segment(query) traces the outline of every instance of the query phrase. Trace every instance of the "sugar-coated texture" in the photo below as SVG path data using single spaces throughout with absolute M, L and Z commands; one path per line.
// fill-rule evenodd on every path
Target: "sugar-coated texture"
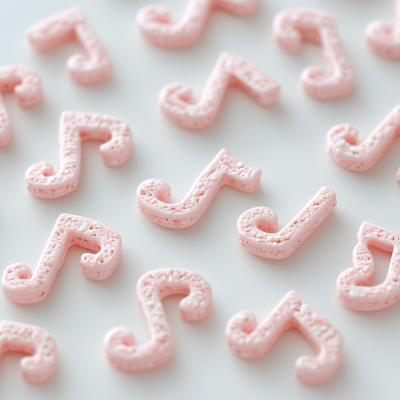
M 321 100 L 332 99 L 344 96 L 353 90 L 354 84 L 353 70 L 336 27 L 335 20 L 328 14 L 320 12 L 305 10 L 288 10 L 282 12 L 274 19 L 273 32 L 276 41 L 286 51 L 292 53 L 299 51 L 302 45 L 302 40 L 316 43 L 321 45 L 323 53 L 328 64 L 329 74 L 325 73 L 320 67 L 316 66 L 309 67 L 302 72 L 301 79 L 304 90 L 311 96 Z
M 77 245 L 96 252 L 96 254 L 86 253 L 81 256 L 81 269 L 83 274 L 90 279 L 101 281 L 109 277 L 118 265 L 121 253 L 121 238 L 116 231 L 97 221 L 88 218 L 66 214 L 61 214 L 58 218 L 40 258 L 39 262 L 33 275 L 31 269 L 25 264 L 13 264 L 7 267 L 3 274 L 2 281 L 2 289 L 6 297 L 15 303 L 28 304 L 41 302 L 46 298 L 59 270 L 63 263 L 68 250 L 72 246 Z
M 23 107 L 30 107 L 37 104 L 42 100 L 43 94 L 41 80 L 38 74 L 28 67 L 17 65 L 0 67 L 0 146 L 4 146 L 10 142 L 12 138 L 12 128 L 10 119 L 7 111 L 4 105 L 1 93 L 14 92 L 17 99 L 18 104 Z
M 400 105 L 398 105 L 390 111 L 390 112 L 364 142 L 358 144 L 358 130 L 349 124 L 341 124 L 334 127 L 328 132 L 327 139 L 327 149 L 332 158 L 341 166 L 350 170 L 357 171 L 363 171 L 372 167 L 381 157 L 384 152 L 390 145 L 400 134 Z M 400 183 L 400 168 L 397 174 L 397 178 Z
M 159 98 L 160 111 L 174 124 L 187 129 L 201 129 L 210 126 L 216 117 L 225 94 L 229 86 L 237 86 L 257 101 L 260 105 L 265 106 L 271 105 L 277 102 L 280 96 L 280 87 L 278 83 L 267 74 L 258 68 L 244 60 L 229 53 L 223 52 L 220 56 L 214 68 L 198 103 L 194 104 L 194 95 L 190 87 L 181 83 L 175 83 L 167 85 L 161 92 Z
M 282 259 L 291 255 L 297 248 L 322 222 L 333 210 L 336 205 L 336 194 L 331 190 L 323 186 L 306 206 L 302 210 L 299 214 L 280 231 L 276 232 L 278 221 L 277 215 L 271 210 L 265 207 L 259 207 L 253 208 L 247 211 L 240 216 L 237 223 L 237 230 L 240 243 L 250 252 L 265 258 L 274 259 Z
M 147 6 L 138 13 L 137 20 L 138 25 L 141 32 L 146 39 L 155 45 L 168 48 L 183 47 L 191 45 L 198 40 L 204 29 L 210 14 L 213 9 L 219 9 L 240 16 L 246 16 L 254 12 L 260 4 L 260 0 L 190 0 L 184 13 L 180 21 L 173 24 L 171 13 L 164 7 L 155 5 Z
M 45 52 L 71 40 L 78 40 L 86 53 L 86 57 L 81 54 L 76 54 L 70 57 L 67 64 L 68 71 L 72 79 L 77 83 L 81 85 L 91 85 L 105 80 L 109 78 L 112 72 L 112 62 L 105 48 L 87 21 L 80 9 L 76 8 L 67 10 L 42 21 L 28 29 L 27 36 L 30 43 L 35 50 L 41 52 Z
M 371 50 L 377 54 L 390 59 L 400 59 L 400 0 L 396 0 L 395 26 L 393 27 L 385 21 L 375 21 L 369 24 L 366 29 L 366 35 L 367 43 Z
M 127 328 L 119 327 L 112 329 L 106 336 L 104 340 L 104 348 L 108 359 L 113 366 L 124 371 L 139 371 L 157 367 L 169 361 L 173 355 L 173 340 L 172 335 L 161 300 L 168 295 L 181 294 L 186 296 L 179 304 L 181 318 L 185 321 L 197 321 L 207 317 L 212 304 L 212 291 L 210 285 L 199 275 L 186 270 L 173 268 L 175 269 L 163 269 L 149 272 L 142 276 L 137 285 L 137 295 L 150 331 L 150 339 L 146 344 L 137 345 L 133 333 Z
M 137 192 L 137 203 L 140 210 L 143 214 L 153 222 L 165 227 L 174 228 L 186 228 L 192 225 L 198 221 L 221 186 L 228 185 L 244 192 L 250 193 L 254 191 L 259 185 L 261 177 L 261 170 L 245 164 L 234 158 L 223 148 L 197 179 L 187 195 L 181 202 L 172 204 L 167 203 L 171 196 L 171 190 L 168 184 L 160 180 L 154 179 L 148 180 L 139 185 Z
M 400 235 L 366 222 L 364 222 L 361 226 L 357 234 L 357 244 L 354 249 L 353 254 L 352 267 L 342 272 L 339 277 L 337 283 L 337 291 L 339 299 L 343 305 L 349 308 L 360 311 L 365 311 L 380 310 L 388 307 L 395 303 L 400 297 Z M 378 285 L 370 287 L 365 286 L 371 282 L 375 267 L 373 257 L 368 247 L 371 245 L 377 247 L 385 251 L 392 252 L 392 255 L 387 276 L 384 282 Z
M 22 352 L 30 355 L 23 357 L 20 363 L 21 372 L 25 380 L 32 384 L 43 383 L 52 377 L 56 371 L 58 362 L 57 347 L 53 337 L 46 331 L 39 327 L 18 323 L 6 321 L 0 321 L 0 356 L 8 352 Z
M 248 311 L 241 312 L 232 317 L 228 323 L 226 330 L 226 336 L 230 348 L 235 354 L 244 359 L 254 359 L 264 356 L 286 329 L 293 327 L 300 331 L 310 343 L 318 354 L 316 357 L 310 356 L 299 357 L 296 361 L 296 374 L 299 380 L 306 384 L 313 385 L 322 383 L 331 378 L 341 364 L 343 347 L 342 336 L 333 325 L 329 322 L 294 291 L 289 291 L 281 301 L 264 321 L 258 324 L 255 315 Z
M 85 140 L 97 140 L 106 141 L 99 147 L 104 164 L 110 167 L 118 166 L 125 162 L 131 154 L 133 149 L 132 133 L 127 123 L 120 119 L 107 115 L 66 111 L 62 113 L 60 120 L 59 136 L 60 148 L 60 170 L 56 175 L 53 166 L 47 162 L 43 162 L 32 165 L 26 172 L 26 185 L 32 195 L 43 198 L 54 198 L 63 196 L 75 190 L 79 182 L 81 171 L 81 142 Z

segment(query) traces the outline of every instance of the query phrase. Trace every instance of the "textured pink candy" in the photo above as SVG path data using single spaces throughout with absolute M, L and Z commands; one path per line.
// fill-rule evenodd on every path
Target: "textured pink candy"
M 57 347 L 53 337 L 46 331 L 39 327 L 18 323 L 6 321 L 0 321 L 0 356 L 7 352 L 22 352 L 30 355 L 23 357 L 20 363 L 21 372 L 25 380 L 32 384 L 43 383 L 52 377 L 56 371 L 58 362 Z
M 239 16 L 246 16 L 254 12 L 260 4 L 260 0 L 190 0 L 182 18 L 179 22 L 173 24 L 171 13 L 164 7 L 153 5 L 144 7 L 138 14 L 137 19 L 138 26 L 141 32 L 146 39 L 155 45 L 162 47 L 167 47 L 171 48 L 188 46 L 194 43 L 198 40 L 204 29 L 210 14 L 213 9 L 218 9 L 230 12 Z
M 105 80 L 109 78 L 112 72 L 112 64 L 109 56 L 106 50 L 84 16 L 81 10 L 77 8 L 73 8 L 60 13 L 49 18 L 29 28 L 27 32 L 27 36 L 30 43 L 35 50 L 41 52 L 45 52 L 71 40 L 78 40 L 86 53 L 86 57 L 81 54 L 76 54 L 69 58 L 67 65 L 68 71 L 72 79 L 77 83 L 81 85 L 91 85 Z
M 330 189 L 323 187 L 317 193 L 298 215 L 281 230 L 276 232 L 278 221 L 277 215 L 271 210 L 265 207 L 259 207 L 253 208 L 247 211 L 240 216 L 237 223 L 237 230 L 240 243 L 250 252 L 265 258 L 274 259 L 282 259 L 291 255 L 297 248 L 322 222 L 333 210 L 336 205 L 336 194 Z
M 273 31 L 275 39 L 282 48 L 288 52 L 293 53 L 299 51 L 302 45 L 302 40 L 306 41 L 310 41 L 321 45 L 323 53 L 328 64 L 329 74 L 326 74 L 320 67 L 314 66 L 309 67 L 303 71 L 301 77 L 303 88 L 310 96 L 321 100 L 338 98 L 347 94 L 353 90 L 354 84 L 353 69 L 338 33 L 334 19 L 330 15 L 320 12 L 304 10 L 288 10 L 280 13 L 275 19 L 273 27 Z
M 137 285 L 137 295 L 150 331 L 150 339 L 146 344 L 137 345 L 133 333 L 127 328 L 119 327 L 112 329 L 106 336 L 104 340 L 104 347 L 108 360 L 117 368 L 124 371 L 138 371 L 157 367 L 169 361 L 173 355 L 173 340 L 172 335 L 161 300 L 168 295 L 177 294 L 187 295 L 179 304 L 182 319 L 189 322 L 201 320 L 207 316 L 212 304 L 212 291 L 210 285 L 200 275 L 181 269 L 163 269 L 150 272 L 142 276 Z
M 159 98 L 160 111 L 174 124 L 187 129 L 200 129 L 205 128 L 211 125 L 216 117 L 225 94 L 229 86 L 236 86 L 243 90 L 257 101 L 260 105 L 265 106 L 271 105 L 277 102 L 280 96 L 280 87 L 278 83 L 267 74 L 258 68 L 244 60 L 231 54 L 224 52 L 220 56 L 214 68 L 198 103 L 194 104 L 194 95 L 191 88 L 181 83 L 175 83 L 167 85 L 161 92 Z
M 386 22 L 382 21 L 375 21 L 369 24 L 366 29 L 366 35 L 367 43 L 371 50 L 380 56 L 392 59 L 400 59 L 400 0 L 397 0 L 396 5 L 395 19 L 396 19 L 394 28 Z
M 83 274 L 90 279 L 101 281 L 107 278 L 113 273 L 119 262 L 121 251 L 121 238 L 116 231 L 97 221 L 87 218 L 62 213 L 58 218 L 33 275 L 31 269 L 25 264 L 13 264 L 7 267 L 2 278 L 2 289 L 6 297 L 14 302 L 24 304 L 38 303 L 46 298 L 59 270 L 63 263 L 68 250 L 72 246 L 77 245 L 96 252 L 96 254 L 84 253 L 81 258 L 81 269 Z
M 144 215 L 155 223 L 170 228 L 186 228 L 192 225 L 198 221 L 221 186 L 228 185 L 244 192 L 251 193 L 258 187 L 261 177 L 261 170 L 247 165 L 234 158 L 223 148 L 202 173 L 191 188 L 186 196 L 181 202 L 172 204 L 167 203 L 171 196 L 171 190 L 168 184 L 160 180 L 154 179 L 148 180 L 142 183 L 137 190 L 137 203 L 140 210 Z
M 372 167 L 381 157 L 385 151 L 390 145 L 400 134 L 400 104 L 391 110 L 391 111 L 363 143 L 358 144 L 358 130 L 349 124 L 341 124 L 334 127 L 328 132 L 327 139 L 327 149 L 332 158 L 341 166 L 350 170 L 357 171 L 363 171 Z M 397 178 L 400 183 L 400 168 L 397 174 Z
M 237 355 L 244 359 L 254 359 L 262 357 L 282 334 L 287 329 L 293 327 L 300 331 L 310 343 L 318 354 L 316 357 L 310 356 L 302 356 L 296 360 L 296 374 L 299 380 L 306 384 L 312 385 L 322 383 L 330 379 L 340 365 L 342 359 L 343 343 L 342 337 L 335 327 L 313 308 L 294 291 L 289 291 L 281 301 L 264 321 L 258 324 L 255 315 L 248 311 L 241 312 L 232 317 L 228 323 L 226 330 L 226 335 L 230 349 Z
M 37 104 L 41 101 L 43 96 L 41 80 L 38 74 L 29 67 L 15 65 L 13 66 L 0 67 L 0 146 L 4 146 L 10 142 L 12 138 L 12 128 L 9 116 L 4 105 L 1 93 L 9 92 L 13 92 L 16 96 L 18 104 L 23 107 L 30 107 Z
M 400 297 L 400 235 L 366 222 L 364 222 L 361 226 L 357 234 L 357 244 L 353 252 L 352 268 L 346 270 L 341 273 L 337 282 L 337 291 L 339 299 L 343 305 L 349 308 L 360 311 L 365 311 L 380 310 L 388 307 L 395 303 Z M 373 257 L 368 247 L 370 244 L 385 251 L 392 252 L 392 256 L 387 276 L 384 282 L 378 285 L 370 287 L 365 287 L 371 282 L 375 267 Z
M 107 142 L 100 145 L 100 150 L 104 164 L 110 167 L 119 166 L 127 160 L 132 152 L 133 146 L 132 133 L 127 123 L 120 119 L 108 115 L 74 112 L 62 112 L 60 120 L 59 136 L 60 148 L 60 170 L 56 175 L 52 165 L 46 162 L 34 164 L 26 171 L 26 185 L 33 196 L 44 198 L 54 198 L 63 196 L 75 190 L 79 182 L 81 171 L 81 141 L 88 140 L 99 140 Z

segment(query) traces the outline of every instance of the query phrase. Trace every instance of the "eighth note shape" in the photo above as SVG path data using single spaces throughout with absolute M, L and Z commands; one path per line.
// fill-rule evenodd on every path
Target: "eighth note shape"
M 170 295 L 179 294 L 187 296 L 179 304 L 181 319 L 189 322 L 203 320 L 208 314 L 212 305 L 212 291 L 210 285 L 201 276 L 189 271 L 181 269 L 163 269 L 150 272 L 142 276 L 137 285 L 137 295 L 150 331 L 150 339 L 147 343 L 138 345 L 132 332 L 128 328 L 119 327 L 112 329 L 106 336 L 104 340 L 104 348 L 108 359 L 113 366 L 123 371 L 139 371 L 157 367 L 169 361 L 173 355 L 173 340 L 172 335 L 161 300 L 165 297 Z
M 161 92 L 159 98 L 160 111 L 174 124 L 183 128 L 190 129 L 202 129 L 211 125 L 216 117 L 221 106 L 222 101 L 229 86 L 235 86 L 240 88 L 257 101 L 261 106 L 268 106 L 278 102 L 280 95 L 280 87 L 278 83 L 267 74 L 255 66 L 249 63 L 243 59 L 228 53 L 224 52 L 220 56 L 214 68 L 198 103 L 194 105 L 194 95 L 192 89 L 187 85 L 180 83 L 173 83 L 166 86 Z
M 344 96 L 353 90 L 354 82 L 353 69 L 346 52 L 336 27 L 335 20 L 328 14 L 314 11 L 300 10 L 288 10 L 280 13 L 274 20 L 273 30 L 275 39 L 282 48 L 290 53 L 298 52 L 301 48 L 302 44 L 302 40 L 316 43 L 321 45 L 323 53 L 328 64 L 329 74 L 325 73 L 320 67 L 316 66 L 309 67 L 302 72 L 301 79 L 304 90 L 311 96 L 320 100 L 333 99 Z
M 367 43 L 371 50 L 383 57 L 391 59 L 400 59 L 400 0 L 396 1 L 395 21 L 395 25 L 394 27 L 384 21 L 374 21 L 369 24 L 366 29 L 366 35 Z
M 66 214 L 61 214 L 58 218 L 33 274 L 30 268 L 23 264 L 13 264 L 7 267 L 3 274 L 2 281 L 2 289 L 6 297 L 13 302 L 24 304 L 32 304 L 41 302 L 46 298 L 59 270 L 63 263 L 69 248 L 75 245 L 97 252 L 96 254 L 84 253 L 81 258 L 81 271 L 89 279 L 100 281 L 108 278 L 119 264 L 121 251 L 121 238 L 116 231 L 97 221 L 88 218 Z
M 189 46 L 197 41 L 204 29 L 210 14 L 213 9 L 227 11 L 242 17 L 252 14 L 259 6 L 261 0 L 190 0 L 180 22 L 173 23 L 171 14 L 165 7 L 154 5 L 148 6 L 139 11 L 137 21 L 140 31 L 147 40 L 155 45 L 162 47 L 172 48 Z
M 86 19 L 81 10 L 77 8 L 73 8 L 62 12 L 40 22 L 28 29 L 27 34 L 28 39 L 33 48 L 39 52 L 46 52 L 62 44 L 76 39 L 86 51 L 86 57 L 81 54 L 76 54 L 70 57 L 67 64 L 69 74 L 74 81 L 81 85 L 91 85 L 105 80 L 109 78 L 112 72 L 112 62 L 105 48 Z
M 304 383 L 311 385 L 320 384 L 331 378 L 341 364 L 343 347 L 343 339 L 338 330 L 294 291 L 289 291 L 265 320 L 258 324 L 255 315 L 249 311 L 240 312 L 231 318 L 227 325 L 226 336 L 230 350 L 241 358 L 250 360 L 262 357 L 288 328 L 294 328 L 301 332 L 315 350 L 318 356 L 302 356 L 296 360 L 296 374 L 298 379 Z
M 0 322 L 0 357 L 7 352 L 19 352 L 27 353 L 28 356 L 23 357 L 20 363 L 20 368 L 24 379 L 31 384 L 43 383 L 52 377 L 56 371 L 58 362 L 57 346 L 52 336 L 46 331 L 40 327 L 19 323 L 12 322 L 4 320 Z
M 60 146 L 59 152 L 60 158 L 60 171 L 56 174 L 52 165 L 46 162 L 34 164 L 26 171 L 26 184 L 30 193 L 36 197 L 45 198 L 55 198 L 63 196 L 75 190 L 79 182 L 81 171 L 81 142 L 85 140 L 98 140 L 106 142 L 100 146 L 100 151 L 104 164 L 110 167 L 118 166 L 124 163 L 132 153 L 133 147 L 132 133 L 128 125 L 122 120 L 108 115 L 65 111 L 60 118 L 59 138 Z
M 345 168 L 354 171 L 364 171 L 369 169 L 375 165 L 389 146 L 400 134 L 400 105 L 396 105 L 371 134 L 362 143 L 358 143 L 359 132 L 356 128 L 348 124 L 340 124 L 335 126 L 328 132 L 327 139 L 327 150 L 336 163 Z M 400 168 L 397 173 L 397 179 L 400 183 Z
M 353 256 L 352 267 L 342 272 L 337 281 L 337 291 L 340 302 L 345 306 L 352 309 L 360 311 L 367 311 L 380 310 L 388 307 L 395 303 L 400 297 L 400 235 L 388 230 L 364 221 L 357 234 L 357 244 L 354 249 Z M 375 266 L 373 257 L 368 247 L 371 245 L 385 251 L 392 252 L 388 273 L 384 282 L 375 286 L 366 286 L 371 282 L 374 272 Z
M 38 74 L 30 68 L 24 66 L 14 65 L 10 66 L 0 67 L 0 146 L 4 146 L 10 142 L 12 138 L 12 128 L 10 119 L 2 98 L 1 93 L 13 91 L 17 99 L 18 104 L 23 107 L 31 107 L 41 102 L 43 95 L 41 80 Z
M 185 197 L 181 202 L 171 204 L 167 203 L 171 196 L 171 190 L 169 185 L 161 180 L 153 179 L 144 182 L 137 188 L 137 204 L 141 212 L 149 219 L 153 222 L 162 226 L 170 228 L 186 228 L 196 223 L 200 218 L 221 186 L 228 185 L 244 192 L 250 193 L 254 191 L 259 185 L 261 177 L 261 170 L 245 164 L 234 158 L 223 148 L 197 179 Z
M 240 243 L 245 247 L 247 251 L 262 257 L 272 259 L 283 259 L 291 255 L 298 247 L 322 222 L 333 210 L 336 205 L 336 194 L 331 190 L 323 186 L 306 206 L 302 210 L 299 214 L 280 231 L 276 232 L 278 221 L 278 217 L 273 211 L 266 207 L 259 207 L 253 208 L 247 211 L 240 216 L 237 223 L 237 230 Z

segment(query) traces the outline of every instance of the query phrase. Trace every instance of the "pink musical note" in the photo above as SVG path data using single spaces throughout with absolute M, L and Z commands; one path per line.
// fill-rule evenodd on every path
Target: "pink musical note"
M 100 151 L 104 164 L 110 167 L 118 166 L 125 162 L 132 153 L 133 145 L 132 134 L 130 128 L 123 120 L 107 115 L 66 111 L 62 113 L 60 120 L 59 136 L 60 148 L 60 170 L 56 175 L 52 165 L 46 162 L 34 164 L 26 171 L 26 185 L 32 195 L 42 198 L 54 198 L 63 196 L 75 190 L 79 182 L 81 171 L 81 142 L 85 140 L 97 140 L 106 141 L 100 147 Z
M 68 71 L 72 79 L 77 83 L 81 85 L 91 85 L 105 80 L 109 78 L 112 72 L 112 64 L 109 55 L 83 14 L 81 10 L 77 8 L 73 8 L 62 12 L 47 19 L 42 21 L 28 29 L 27 36 L 30 43 L 35 50 L 41 52 L 45 52 L 71 40 L 77 40 L 84 49 L 86 53 L 86 57 L 81 54 L 76 54 L 69 58 L 67 65 Z
M 240 216 L 237 223 L 237 230 L 240 243 L 245 247 L 247 251 L 262 257 L 272 259 L 282 259 L 291 255 L 297 248 L 322 222 L 333 210 L 336 205 L 336 194 L 331 190 L 323 186 L 306 206 L 302 210 L 299 214 L 280 231 L 276 232 L 278 221 L 277 215 L 271 210 L 265 207 L 259 207 L 253 208 L 247 211 Z
M 137 285 L 137 295 L 150 331 L 150 339 L 147 343 L 138 345 L 132 332 L 128 328 L 119 327 L 112 329 L 106 336 L 104 340 L 104 348 L 108 359 L 113 366 L 124 371 L 138 371 L 157 367 L 169 361 L 173 355 L 173 340 L 172 335 L 161 300 L 168 295 L 181 294 L 186 296 L 179 304 L 181 318 L 185 321 L 191 322 L 203 319 L 208 315 L 212 304 L 212 291 L 210 285 L 199 275 L 183 269 L 163 269 L 150 272 L 142 276 Z
M 23 107 L 30 107 L 37 104 L 41 101 L 43 96 L 41 80 L 38 74 L 30 68 L 23 66 L 14 65 L 12 66 L 0 67 L 0 93 L 11 92 L 13 92 L 16 96 L 18 104 Z M 12 128 L 10 118 L 3 102 L 1 94 L 0 95 L 0 146 L 3 146 L 9 143 L 12 138 Z
M 171 14 L 165 7 L 157 6 L 148 6 L 144 8 L 138 13 L 137 20 L 138 25 L 141 32 L 146 39 L 155 45 L 169 48 L 189 46 L 197 41 L 205 28 L 206 23 L 212 10 L 214 9 L 226 11 L 243 17 L 252 14 L 258 7 L 261 0 L 190 0 L 180 22 L 173 23 Z
M 400 1 L 397 0 L 396 5 L 395 19 L 396 19 L 394 28 L 386 22 L 382 21 L 375 21 L 369 24 L 366 29 L 366 35 L 367 43 L 371 50 L 380 56 L 392 59 L 400 59 Z
M 353 70 L 336 27 L 335 20 L 329 15 L 321 12 L 301 10 L 288 10 L 279 14 L 275 19 L 273 29 L 275 39 L 280 46 L 288 52 L 293 53 L 299 51 L 302 45 L 302 40 L 320 44 L 329 68 L 329 72 L 327 75 L 319 66 L 313 66 L 309 67 L 303 71 L 301 77 L 303 88 L 310 96 L 321 100 L 338 98 L 347 94 L 353 90 L 354 84 Z
M 267 318 L 259 324 L 254 314 L 248 311 L 241 312 L 232 317 L 227 325 L 226 334 L 229 347 L 235 354 L 244 359 L 254 359 L 262 357 L 272 346 L 277 339 L 289 328 L 295 328 L 300 331 L 313 347 L 318 355 L 314 356 L 302 356 L 296 360 L 296 374 L 298 379 L 306 384 L 312 385 L 322 383 L 330 379 L 340 365 L 342 359 L 343 343 L 342 336 L 333 325 L 329 322 L 294 291 L 289 291 Z
M 261 177 L 261 170 L 247 165 L 234 158 L 223 148 L 197 179 L 185 197 L 181 202 L 172 204 L 167 203 L 171 196 L 171 190 L 168 184 L 160 180 L 155 179 L 147 180 L 140 185 L 137 190 L 137 204 L 141 212 L 154 223 L 171 228 L 186 228 L 192 225 L 198 221 L 221 186 L 228 185 L 244 192 L 251 193 L 258 187 Z
M 23 357 L 20 363 L 21 372 L 25 380 L 32 384 L 43 383 L 52 377 L 56 371 L 58 362 L 57 346 L 52 336 L 46 331 L 39 327 L 18 323 L 6 321 L 0 321 L 0 356 L 7 352 L 22 352 L 30 355 Z
M 2 278 L 2 289 L 6 297 L 15 303 L 30 304 L 41 302 L 46 298 L 60 268 L 70 247 L 76 245 L 97 252 L 96 254 L 84 253 L 81 258 L 81 271 L 88 278 L 99 281 L 104 280 L 112 274 L 119 263 L 121 251 L 121 238 L 116 231 L 97 221 L 88 218 L 66 214 L 61 214 L 58 218 L 33 275 L 31 269 L 25 264 L 13 264 L 7 267 Z
M 359 133 L 356 128 L 348 124 L 341 124 L 334 127 L 328 132 L 327 139 L 327 149 L 332 158 L 341 166 L 353 171 L 363 171 L 372 167 L 381 157 L 385 151 L 393 141 L 400 133 L 400 105 L 398 105 L 390 111 L 390 112 L 364 142 L 358 144 L 358 139 Z M 397 174 L 397 178 L 400 183 L 400 168 Z
M 364 222 L 361 226 L 357 234 L 357 244 L 354 249 L 353 254 L 352 268 L 347 269 L 340 274 L 337 283 L 337 291 L 339 299 L 343 305 L 354 310 L 363 311 L 380 310 L 388 307 L 395 303 L 400 297 L 400 235 L 372 224 Z M 375 267 L 373 257 L 368 247 L 371 245 L 377 247 L 385 251 L 392 252 L 392 255 L 387 276 L 384 282 L 378 285 L 370 287 L 365 287 L 371 282 Z
M 174 83 L 166 86 L 161 92 L 159 98 L 159 104 L 162 113 L 174 124 L 187 129 L 201 129 L 210 126 L 216 117 L 222 102 L 225 93 L 229 86 L 236 86 L 240 88 L 257 101 L 261 106 L 267 106 L 277 102 L 280 95 L 280 87 L 277 82 L 264 72 L 258 68 L 244 60 L 228 53 L 224 52 L 220 56 L 208 81 L 199 102 L 194 104 L 194 96 L 192 90 L 184 84 L 180 83 Z

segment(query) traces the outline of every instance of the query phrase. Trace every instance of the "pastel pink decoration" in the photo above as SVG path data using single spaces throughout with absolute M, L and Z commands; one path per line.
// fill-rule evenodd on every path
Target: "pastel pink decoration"
M 119 327 L 112 329 L 106 336 L 104 340 L 104 348 L 108 359 L 113 366 L 123 371 L 139 371 L 157 367 L 168 362 L 173 357 L 173 340 L 171 332 L 161 300 L 168 295 L 179 294 L 187 296 L 179 304 L 181 318 L 188 322 L 203 320 L 208 314 L 212 304 L 212 291 L 210 285 L 200 276 L 185 269 L 163 269 L 150 272 L 142 276 L 137 285 L 137 295 L 150 331 L 150 339 L 147 343 L 138 345 L 132 332 L 128 328 Z
M 52 49 L 72 40 L 77 40 L 81 45 L 85 51 L 86 55 L 76 54 L 69 58 L 67 65 L 69 74 L 74 81 L 81 85 L 91 85 L 105 80 L 109 78 L 112 72 L 112 62 L 105 48 L 87 21 L 81 10 L 77 8 L 73 8 L 60 13 L 42 21 L 28 29 L 27 34 L 28 39 L 33 48 L 39 52 L 46 52 Z
M 276 214 L 270 209 L 266 207 L 259 207 L 253 208 L 243 213 L 239 218 L 237 224 L 237 230 L 240 243 L 244 246 L 247 251 L 262 257 L 272 259 L 282 259 L 291 255 L 298 247 L 322 222 L 333 210 L 336 205 L 336 194 L 331 190 L 323 186 L 306 206 L 302 209 L 298 215 L 281 230 L 277 233 L 278 218 Z
M 198 103 L 194 105 L 194 95 L 190 87 L 181 83 L 175 83 L 167 85 L 161 92 L 159 98 L 160 111 L 174 124 L 187 129 L 202 129 L 211 125 L 216 117 L 225 94 L 229 86 L 236 86 L 244 91 L 262 106 L 268 106 L 278 102 L 280 95 L 280 87 L 278 83 L 267 74 L 258 68 L 244 60 L 228 53 L 224 52 L 220 56 L 214 68 Z
M 346 95 L 353 90 L 354 84 L 353 69 L 346 52 L 336 27 L 335 20 L 328 14 L 320 12 L 305 10 L 288 10 L 280 13 L 275 19 L 273 27 L 273 31 L 274 37 L 278 44 L 286 51 L 290 53 L 298 52 L 302 46 L 302 41 L 309 41 L 320 45 L 328 65 L 329 72 L 325 73 L 320 67 L 316 66 L 309 67 L 302 72 L 301 79 L 304 90 L 311 96 L 320 100 L 333 99 L 341 97 Z
M 182 228 L 186 228 L 196 223 L 200 218 L 221 186 L 228 185 L 236 189 L 249 193 L 253 192 L 259 185 L 261 177 L 261 170 L 250 166 L 234 158 L 223 148 L 196 180 L 189 192 L 181 202 L 171 204 L 167 203 L 171 196 L 171 189 L 169 185 L 161 180 L 153 179 L 144 182 L 137 188 L 137 203 L 140 210 L 145 216 L 153 222 L 165 227 L 178 229 Z
M 72 192 L 78 185 L 81 173 L 81 142 L 85 140 L 97 140 L 104 141 L 100 148 L 103 163 L 109 167 L 115 167 L 124 163 L 132 153 L 133 147 L 132 133 L 127 123 L 120 119 L 107 115 L 90 113 L 72 112 L 67 111 L 62 113 L 60 120 L 59 137 L 60 147 L 59 151 L 60 157 L 60 170 L 56 174 L 52 165 L 46 162 L 37 163 L 28 168 L 26 175 L 26 184 L 30 193 L 36 197 L 45 198 L 57 198 Z
M 147 40 L 157 46 L 171 48 L 188 46 L 196 42 L 204 30 L 208 19 L 212 10 L 214 9 L 226 11 L 239 16 L 244 17 L 255 12 L 260 3 L 260 0 L 190 0 L 180 22 L 173 23 L 171 14 L 165 7 L 154 5 L 148 6 L 142 9 L 138 14 L 137 21 L 140 31 Z
M 296 360 L 296 374 L 298 379 L 304 383 L 310 385 L 320 384 L 330 379 L 341 364 L 343 347 L 342 337 L 335 327 L 294 291 L 289 291 L 267 318 L 259 324 L 254 314 L 248 311 L 241 312 L 232 317 L 228 323 L 226 330 L 226 336 L 230 349 L 241 358 L 250 360 L 262 357 L 288 328 L 295 328 L 300 331 L 315 349 L 317 356 L 302 356 Z
M 7 267 L 3 274 L 2 281 L 2 289 L 6 297 L 13 302 L 24 304 L 38 303 L 44 300 L 47 296 L 59 270 L 63 263 L 68 250 L 72 246 L 77 245 L 89 250 L 97 252 L 96 254 L 86 253 L 81 256 L 81 271 L 87 278 L 98 281 L 104 280 L 112 274 L 119 263 L 121 252 L 121 238 L 116 231 L 97 221 L 88 218 L 66 214 L 61 214 L 58 218 L 36 268 L 34 275 L 28 266 L 23 264 L 13 264 Z
M 14 92 L 17 99 L 18 104 L 23 107 L 31 107 L 41 102 L 43 95 L 41 80 L 38 74 L 30 68 L 24 66 L 14 65 L 10 66 L 0 67 L 0 146 L 4 146 L 10 142 L 12 138 L 12 127 L 10 119 L 2 98 L 1 93 Z
M 42 383 L 50 379 L 56 371 L 58 362 L 57 346 L 52 336 L 46 331 L 40 327 L 6 321 L 0 321 L 0 356 L 8 352 L 21 352 L 29 354 L 21 359 L 20 366 L 23 377 L 26 381 L 32 384 Z
M 371 50 L 383 57 L 391 59 L 400 59 L 400 0 L 396 1 L 395 23 L 394 27 L 384 21 L 375 21 L 369 24 L 366 29 L 366 37 L 367 43 Z
M 370 135 L 360 144 L 358 140 L 359 133 L 356 128 L 348 124 L 342 124 L 334 126 L 328 133 L 327 138 L 327 150 L 336 163 L 345 168 L 354 171 L 364 171 L 374 166 L 378 161 L 389 146 L 400 135 L 400 105 L 398 105 L 390 111 L 390 112 Z M 397 174 L 397 179 L 400 183 L 400 168 Z
M 365 311 L 380 310 L 388 307 L 395 303 L 400 297 L 400 235 L 388 230 L 366 222 L 364 222 L 361 226 L 357 234 L 357 244 L 353 252 L 353 256 L 352 267 L 342 272 L 339 277 L 337 283 L 337 291 L 340 302 L 345 306 L 352 309 L 360 311 Z M 371 245 L 388 252 L 392 252 L 392 255 L 387 276 L 384 282 L 376 286 L 366 287 L 371 282 L 374 272 L 375 266 L 372 254 L 368 248 Z

